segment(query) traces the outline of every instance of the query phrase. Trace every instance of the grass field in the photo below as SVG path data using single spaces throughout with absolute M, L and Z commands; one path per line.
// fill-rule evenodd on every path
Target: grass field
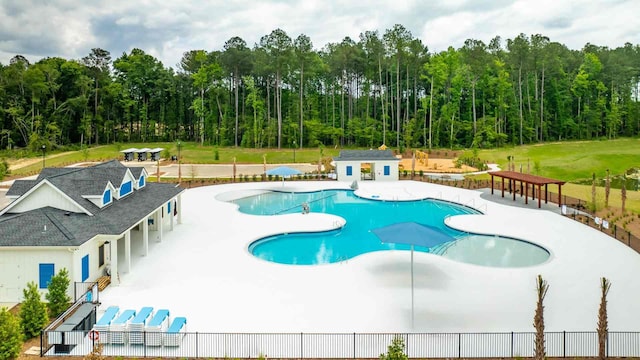
M 522 166 L 523 171 L 543 176 L 560 179 L 570 182 L 563 189 L 563 194 L 591 201 L 591 186 L 575 184 L 590 179 L 593 173 L 602 178 L 606 175 L 606 169 L 610 169 L 612 175 L 618 175 L 633 167 L 640 167 L 640 139 L 617 139 L 617 140 L 550 143 L 479 151 L 479 157 L 486 162 L 499 164 L 501 168 L 506 169 L 509 155 L 514 157 L 517 171 Z M 183 163 L 232 163 L 235 156 L 237 163 L 262 163 L 265 155 L 267 163 L 316 163 L 320 157 L 332 157 L 338 155 L 339 149 L 332 148 L 278 149 L 250 149 L 226 147 L 202 146 L 196 143 L 182 143 L 180 153 Z M 61 166 L 84 161 L 102 161 L 121 157 L 120 150 L 132 147 L 139 148 L 152 146 L 164 148 L 163 158 L 178 154 L 177 143 L 159 143 L 154 144 L 130 143 L 99 146 L 77 151 L 48 153 L 46 157 L 46 166 Z M 13 170 L 11 175 L 18 176 L 36 174 L 42 167 L 39 154 L 34 154 L 28 165 Z M 640 213 L 640 192 L 628 191 L 627 209 Z M 612 189 L 610 199 L 611 206 L 620 206 L 620 190 Z M 604 188 L 599 188 L 597 198 L 597 207 L 604 206 Z M 25 160 L 8 157 L 9 164 Z M 486 174 L 478 177 L 488 177 Z
M 479 152 L 480 159 L 499 164 L 503 169 L 507 169 L 507 156 L 514 156 L 517 170 L 518 172 L 521 164 L 526 173 L 528 163 L 531 173 L 539 175 L 573 182 L 591 179 L 593 173 L 600 177 L 605 177 L 606 169 L 610 169 L 612 175 L 620 174 L 632 167 L 640 167 L 640 139 L 618 139 L 616 140 L 550 143 L 539 145 L 530 145 L 518 147 L 484 150 Z

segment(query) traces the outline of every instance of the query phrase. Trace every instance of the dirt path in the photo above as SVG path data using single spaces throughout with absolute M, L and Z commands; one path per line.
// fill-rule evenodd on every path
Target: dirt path
M 37 158 L 26 158 L 9 160 L 7 161 L 9 165 L 9 170 L 13 171 L 14 170 L 29 166 L 42 161 L 42 158 L 35 157 Z M 62 152 L 64 153 L 52 154 L 54 155 L 45 156 L 45 160 L 62 156 L 73 153 L 74 152 Z
M 477 171 L 476 169 L 463 164 L 459 169 L 455 165 L 455 159 L 443 159 L 435 158 L 433 159 L 428 159 L 426 164 L 417 160 L 415 162 L 415 171 L 423 170 L 424 172 L 437 173 L 457 173 L 461 174 L 466 173 Z M 400 163 L 402 169 L 409 171 L 412 169 L 412 159 L 403 158 Z

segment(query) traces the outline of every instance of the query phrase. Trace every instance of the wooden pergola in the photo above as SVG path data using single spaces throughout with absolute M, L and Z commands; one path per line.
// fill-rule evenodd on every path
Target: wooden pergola
M 491 177 L 491 194 L 494 194 L 494 176 L 501 177 L 501 188 L 502 196 L 504 199 L 505 187 L 505 179 L 508 179 L 509 183 L 509 188 L 512 193 L 514 202 L 516 199 L 516 182 L 520 182 L 520 194 L 522 198 L 524 186 L 525 204 L 528 204 L 529 191 L 529 185 L 531 185 L 532 191 L 532 200 L 536 199 L 536 185 L 538 189 L 538 208 L 541 208 L 542 189 L 541 189 L 544 184 L 544 199 L 546 204 L 548 201 L 548 184 L 557 184 L 558 186 L 559 206 L 562 206 L 561 195 L 562 197 L 561 188 L 566 182 L 564 181 L 511 171 L 495 171 L 489 173 Z

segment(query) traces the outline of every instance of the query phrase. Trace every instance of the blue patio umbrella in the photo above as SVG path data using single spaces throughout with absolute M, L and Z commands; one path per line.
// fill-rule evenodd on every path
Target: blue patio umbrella
M 411 289 L 412 329 L 414 324 L 414 283 L 413 258 L 414 246 L 420 246 L 430 248 L 445 243 L 450 242 L 456 239 L 442 230 L 435 227 L 421 224 L 414 222 L 404 222 L 394 224 L 384 227 L 370 230 L 384 243 L 407 244 L 411 246 Z
M 302 173 L 302 172 L 296 169 L 289 167 L 285 166 L 281 166 L 265 171 L 266 175 L 278 176 L 282 177 L 283 181 L 283 186 L 284 184 L 284 179 L 289 177 L 293 175 L 297 175 Z

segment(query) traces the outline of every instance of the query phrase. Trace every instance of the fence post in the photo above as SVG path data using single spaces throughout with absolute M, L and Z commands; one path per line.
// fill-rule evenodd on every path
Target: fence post
M 630 238 L 631 234 L 627 229 L 628 241 L 628 246 L 631 247 L 630 242 Z
M 354 331 L 353 336 L 353 357 L 355 360 L 356 356 L 356 334 Z
M 300 357 L 302 360 L 303 356 L 303 334 L 301 331 L 300 336 Z
M 146 331 L 143 330 L 143 357 L 146 358 L 146 351 L 147 347 L 146 342 Z
M 194 357 L 198 358 L 199 357 L 198 354 L 198 332 L 196 332 L 195 335 L 195 344 L 196 356 Z
M 44 339 L 43 341 L 44 335 L 44 330 L 41 330 L 40 337 L 40 357 L 43 357 L 44 355 L 43 351 L 44 343 Z
M 405 345 L 406 353 L 406 354 L 409 359 L 409 333 L 406 333 L 405 335 L 406 341 Z
M 511 335 L 511 350 L 510 357 L 513 358 L 514 348 L 514 333 L 512 330 Z
M 566 356 L 566 331 L 563 331 L 563 358 L 567 357 Z
M 461 358 L 461 333 L 458 333 L 458 358 Z

